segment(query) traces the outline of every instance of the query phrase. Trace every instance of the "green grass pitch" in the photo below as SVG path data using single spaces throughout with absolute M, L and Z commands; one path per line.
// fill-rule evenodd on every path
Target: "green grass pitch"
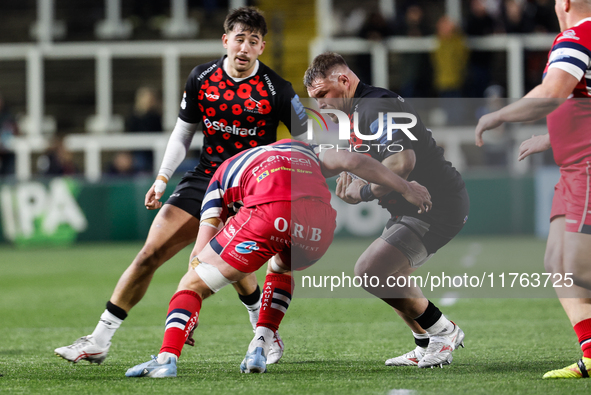
M 123 376 L 128 367 L 146 361 L 159 350 L 168 302 L 186 268 L 189 250 L 185 250 L 158 271 L 146 296 L 132 312 L 115 336 L 108 359 L 100 366 L 85 363 L 71 364 L 53 355 L 54 348 L 72 343 L 75 339 L 92 331 L 120 275 L 140 248 L 140 244 L 82 244 L 73 247 L 19 250 L 0 246 L 0 393 L 84 393 L 107 394 L 141 393 L 240 394 L 310 394 L 583 394 L 591 391 L 591 380 L 546 381 L 541 379 L 543 372 L 575 362 L 581 355 L 576 338 L 557 300 L 553 298 L 459 298 L 448 306 L 442 306 L 438 297 L 433 299 L 449 318 L 457 322 L 466 333 L 466 348 L 457 350 L 452 364 L 441 369 L 395 368 L 385 366 L 383 361 L 414 348 L 410 332 L 388 306 L 373 298 L 298 298 L 298 288 L 281 329 L 287 351 L 280 363 L 269 367 L 269 373 L 261 375 L 240 375 L 239 366 L 252 335 L 245 310 L 230 287 L 204 302 L 194 348 L 186 347 L 178 366 L 178 377 L 174 379 L 133 379 Z M 523 264 L 519 271 L 542 272 L 544 241 L 526 237 L 496 238 L 457 238 L 442 250 L 424 267 L 432 272 L 478 265 L 498 271 L 514 269 L 516 263 Z M 358 249 L 368 245 L 368 240 L 337 240 L 324 261 L 336 262 L 350 272 Z

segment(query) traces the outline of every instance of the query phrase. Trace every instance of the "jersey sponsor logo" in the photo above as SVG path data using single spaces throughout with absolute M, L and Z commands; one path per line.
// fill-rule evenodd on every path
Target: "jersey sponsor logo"
M 208 118 L 204 118 L 204 123 L 207 128 L 232 134 L 237 135 L 242 137 L 251 136 L 255 136 L 257 133 L 257 128 L 256 126 L 250 129 L 237 127 L 234 125 L 229 125 L 216 121 L 211 122 Z
M 208 74 L 214 69 L 217 67 L 217 64 L 214 64 L 207 69 L 201 73 L 197 79 L 200 81 Z
M 186 98 L 186 90 L 183 94 L 182 100 L 180 105 L 181 109 L 185 110 L 187 105 Z
M 560 61 L 562 60 L 571 58 L 571 57 L 565 49 L 556 49 L 552 54 L 551 59 L 551 63 L 555 62 L 556 61 Z
M 252 169 L 252 175 L 256 177 L 256 173 L 263 168 L 269 165 L 278 160 L 281 161 L 286 161 L 297 166 L 306 166 L 311 167 L 312 163 L 310 159 L 305 158 L 291 157 L 280 155 L 271 155 L 267 159 L 257 166 Z
M 268 170 L 265 171 L 259 175 L 256 179 L 257 179 L 257 182 L 259 182 L 266 178 L 270 174 Z
M 228 225 L 230 226 L 224 227 L 224 233 L 227 237 L 231 238 L 235 236 L 236 232 L 236 230 L 233 225 Z
M 265 109 L 269 107 L 267 106 L 269 105 L 268 101 L 264 100 L 266 104 L 264 104 L 250 96 L 246 102 L 245 101 L 245 105 L 242 111 L 246 112 L 258 114 L 265 114 L 269 112 L 268 109 L 266 112 Z
M 579 40 L 580 38 L 576 36 L 576 32 L 574 30 L 570 29 L 569 30 L 565 30 L 560 37 L 558 37 L 557 41 L 564 39 L 570 39 Z
M 300 120 L 302 120 L 306 115 L 305 107 L 302 104 L 299 99 L 299 97 L 297 94 L 291 99 L 291 103 L 293 107 L 295 112 Z
M 211 94 L 205 93 L 205 96 L 210 99 L 214 100 L 218 100 L 220 96 L 215 94 Z
M 282 232 L 286 232 L 290 228 L 291 236 L 297 238 L 316 242 L 321 240 L 322 229 L 309 226 L 305 227 L 302 225 L 292 221 L 288 222 L 285 218 L 281 217 L 277 217 L 274 222 L 274 226 L 277 231 Z M 279 240 L 276 236 L 274 240 L 279 241 Z
M 246 241 L 239 244 L 235 247 L 235 251 L 241 254 L 249 254 L 260 249 L 260 248 L 255 241 Z
M 271 81 L 270 77 L 266 74 L 264 76 L 265 82 L 266 80 L 267 86 L 268 86 L 272 96 L 276 95 L 276 91 L 274 86 Z

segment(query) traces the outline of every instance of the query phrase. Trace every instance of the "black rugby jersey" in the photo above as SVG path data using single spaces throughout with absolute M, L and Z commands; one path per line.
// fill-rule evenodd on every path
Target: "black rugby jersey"
M 460 175 L 450 162 L 445 160 L 443 149 L 437 145 L 430 130 L 425 127 L 413 107 L 397 94 L 385 89 L 371 86 L 360 82 L 355 92 L 352 111 L 358 113 L 358 124 L 360 133 L 368 135 L 377 133 L 380 124 L 379 113 L 383 112 L 384 118 L 387 112 L 410 113 L 416 116 L 417 124 L 408 131 L 418 139 L 412 142 L 410 137 L 399 129 L 392 132 L 392 139 L 388 141 L 386 131 L 386 119 L 383 120 L 383 132 L 379 140 L 361 140 L 351 131 L 350 142 L 352 146 L 364 144 L 363 151 L 367 148 L 370 155 L 381 162 L 388 157 L 397 153 L 401 148 L 414 150 L 416 157 L 415 167 L 408 176 L 408 181 L 415 181 L 426 187 L 431 195 L 433 204 L 433 210 L 425 214 L 418 214 L 416 207 L 408 202 L 398 192 L 392 192 L 380 198 L 379 204 L 395 216 L 405 215 L 416 217 L 428 222 L 438 217 L 442 210 L 451 210 L 453 205 L 449 204 L 450 198 L 454 196 L 466 186 Z M 396 123 L 406 124 L 412 122 L 408 118 L 394 118 Z M 385 148 L 393 144 L 397 144 L 389 150 Z
M 179 114 L 179 118 L 188 123 L 202 123 L 204 136 L 203 145 L 200 162 L 195 171 L 211 175 L 224 160 L 246 149 L 269 144 L 277 140 L 277 128 L 280 121 L 284 123 L 294 136 L 304 133 L 307 121 L 305 111 L 293 89 L 291 83 L 283 79 L 259 60 L 259 68 L 256 74 L 239 82 L 235 82 L 223 69 L 224 58 L 194 67 L 187 81 Z M 292 119 L 298 119 L 298 130 L 292 130 Z

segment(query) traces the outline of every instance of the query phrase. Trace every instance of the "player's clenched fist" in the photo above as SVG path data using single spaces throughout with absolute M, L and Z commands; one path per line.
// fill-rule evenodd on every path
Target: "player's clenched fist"
M 419 214 L 427 212 L 432 208 L 431 196 L 426 188 L 415 181 L 411 181 L 407 183 L 408 191 L 401 195 L 408 201 L 419 208 Z

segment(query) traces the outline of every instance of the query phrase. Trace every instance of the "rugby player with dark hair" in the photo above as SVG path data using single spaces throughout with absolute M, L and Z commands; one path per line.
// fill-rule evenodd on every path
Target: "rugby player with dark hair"
M 362 83 L 339 54 L 328 52 L 317 56 L 304 74 L 304 83 L 310 97 L 316 99 L 320 110 L 336 109 L 347 114 L 352 124 L 356 124 L 363 136 L 375 135 L 386 128 L 388 120 L 387 113 L 407 113 L 416 119 L 416 125 L 408 130 L 394 129 L 390 140 L 385 132 L 376 140 L 364 139 L 352 131 L 349 141 L 351 149 L 369 154 L 404 179 L 416 181 L 428 189 L 432 197 L 433 209 L 422 215 L 397 193 L 388 188 L 356 179 L 345 173 L 338 179 L 336 193 L 343 200 L 352 204 L 378 199 L 381 206 L 392 215 L 381 236 L 370 245 L 360 257 L 355 266 L 356 276 L 377 276 L 382 284 L 386 284 L 388 278 L 407 277 L 426 262 L 438 250 L 458 234 L 467 220 L 469 209 L 469 199 L 462 177 L 443 156 L 443 149 L 439 147 L 412 107 L 400 96 L 388 90 Z M 451 363 L 453 350 L 463 345 L 464 333 L 459 327 L 445 317 L 435 305 L 424 297 L 420 288 L 409 281 L 407 287 L 395 288 L 363 287 L 368 291 L 390 305 L 411 329 L 416 345 L 414 350 L 386 361 L 388 366 L 418 366 L 422 368 L 440 366 Z M 400 123 L 409 123 L 404 118 Z
M 194 67 L 186 83 L 177 122 L 169 140 L 157 178 L 145 197 L 145 207 L 150 210 L 161 208 L 152 224 L 144 246 L 121 277 L 93 333 L 77 340 L 74 344 L 56 349 L 56 354 L 72 362 L 83 360 L 100 364 L 105 360 L 114 334 L 130 311 L 143 297 L 156 270 L 185 247 L 194 242 L 199 229 L 201 205 L 208 183 L 218 167 L 228 158 L 246 149 L 271 143 L 277 140 L 277 127 L 281 121 L 287 126 L 294 137 L 305 132 L 306 114 L 291 84 L 257 59 L 265 49 L 266 22 L 260 11 L 251 7 L 243 7 L 231 11 L 225 21 L 222 42 L 227 54 L 219 59 Z M 160 200 L 171 177 L 186 155 L 194 135 L 203 124 L 204 140 L 199 164 L 195 169 L 186 173 L 164 205 Z M 257 322 L 261 293 L 254 275 L 250 275 L 233 284 L 247 309 L 253 329 Z M 267 363 L 277 362 L 283 353 L 283 343 L 277 333 L 275 341 Z M 190 336 L 187 341 L 192 345 L 193 341 Z

